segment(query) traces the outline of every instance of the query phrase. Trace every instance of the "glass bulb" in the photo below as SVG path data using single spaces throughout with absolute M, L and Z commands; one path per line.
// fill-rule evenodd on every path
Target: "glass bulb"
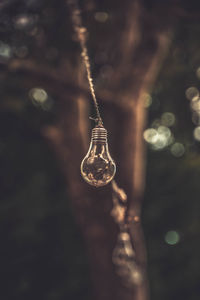
M 96 126 L 92 131 L 92 136 L 90 146 L 88 152 L 83 160 L 81 164 L 81 172 L 82 176 L 86 182 L 93 186 L 98 187 L 103 186 L 109 183 L 113 178 L 115 174 L 116 170 L 116 166 L 113 160 L 110 155 L 108 148 L 107 139 L 107 130 L 102 126 Z

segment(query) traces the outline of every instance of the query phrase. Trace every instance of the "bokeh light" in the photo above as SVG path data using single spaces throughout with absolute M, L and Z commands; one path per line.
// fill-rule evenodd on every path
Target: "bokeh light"
M 29 91 L 29 96 L 34 106 L 39 107 L 46 111 L 52 110 L 51 109 L 53 105 L 53 99 L 50 98 L 45 90 L 41 88 L 34 88 Z
M 47 100 L 48 96 L 45 90 L 41 88 L 34 88 L 30 90 L 29 95 L 35 105 L 35 103 L 38 104 L 43 103 Z
M 145 130 L 143 134 L 145 141 L 151 144 L 157 143 L 156 142 L 158 138 L 158 135 L 157 130 L 156 130 L 153 128 L 149 128 Z
M 157 141 L 152 145 L 152 149 L 155 150 L 159 150 L 164 149 L 167 145 L 167 140 L 165 136 L 160 134 L 158 137 Z
M 134 268 L 131 273 L 131 280 L 134 284 L 138 285 L 141 284 L 141 283 L 143 279 L 143 277 L 141 271 L 139 271 L 136 267 L 134 271 Z
M 4 43 L 1 41 L 0 42 L 0 58 L 6 59 L 10 58 L 12 53 L 11 48 L 8 44 Z
M 191 108 L 198 113 L 200 113 L 200 98 L 198 97 L 196 97 L 192 99 L 191 104 Z
M 54 103 L 53 99 L 48 97 L 48 98 L 45 102 L 41 104 L 41 108 L 46 111 L 50 111 L 52 108 Z
M 193 133 L 195 140 L 200 141 L 200 126 L 198 126 L 194 129 Z
M 133 207 L 127 222 L 137 230 L 143 227 L 149 261 L 150 292 L 154 300 L 167 299 L 198 300 L 198 268 L 199 199 L 198 194 L 200 130 L 200 59 L 198 34 L 200 30 L 200 23 L 194 20 L 189 7 L 183 4 L 181 20 L 177 20 L 169 34 L 165 27 L 171 16 L 162 20 L 163 7 L 156 1 L 137 1 L 128 6 L 125 2 L 95 1 L 80 2 L 80 9 L 75 13 L 83 19 L 83 24 L 88 28 L 86 33 L 88 52 L 91 56 L 91 73 L 99 84 L 96 89 L 101 111 L 112 137 L 111 141 L 112 151 L 117 160 L 127 159 L 131 150 L 135 156 L 139 150 L 136 167 L 137 190 L 143 189 L 145 173 L 147 178 L 142 211 L 142 223 L 138 214 L 140 207 Z M 2 244 L 3 262 L 1 269 L 5 276 L 3 300 L 9 297 L 30 299 L 38 294 L 50 299 L 90 299 L 90 281 L 96 281 L 81 268 L 88 265 L 87 249 L 77 240 L 78 235 L 73 227 L 74 216 L 69 215 L 71 211 L 70 199 L 74 200 L 68 185 L 73 184 L 77 201 L 77 192 L 82 190 L 79 176 L 71 178 L 70 171 L 79 161 L 82 150 L 78 148 L 82 141 L 76 134 L 77 128 L 82 133 L 87 130 L 88 110 L 94 116 L 93 102 L 78 101 L 76 95 L 86 98 L 89 91 L 86 74 L 81 60 L 79 43 L 72 26 L 71 14 L 64 1 L 59 2 L 35 0 L 18 1 L 14 0 L 2 0 L 1 25 L 6 21 L 8 25 L 1 26 L 0 58 L 2 62 L 1 81 L 1 103 L 2 137 L 0 143 L 0 152 L 2 156 L 2 218 L 3 237 Z M 110 262 L 103 251 L 99 254 L 99 263 L 108 263 L 120 287 L 107 284 L 108 296 L 125 294 L 124 299 L 136 290 L 142 291 L 141 298 L 145 296 L 146 275 L 143 264 L 137 266 L 138 252 L 134 236 L 130 240 L 129 229 L 125 233 L 123 223 L 127 201 L 119 199 L 119 222 L 120 242 L 117 241 L 117 224 L 110 228 L 114 237 L 111 248 L 108 244 Z M 134 181 L 130 177 L 129 163 L 120 165 L 123 175 L 117 183 L 129 192 L 128 183 Z M 130 290 L 122 286 L 121 278 L 114 274 L 110 251 L 116 247 L 114 259 L 118 272 L 130 286 Z M 75 103 L 54 102 L 53 96 L 60 95 L 65 88 L 66 99 L 74 97 Z M 140 96 L 144 117 L 129 99 Z M 64 152 L 57 143 L 59 137 L 62 144 L 62 128 L 68 135 L 63 142 Z M 128 156 L 121 157 L 117 147 L 120 136 L 122 153 L 128 152 Z M 115 112 L 112 101 L 117 93 L 119 100 Z M 137 132 L 143 125 L 147 124 L 142 137 Z M 135 143 L 132 131 L 136 132 L 137 147 L 127 147 Z M 51 150 L 46 140 L 56 142 Z M 74 210 L 75 216 L 79 222 L 80 211 Z M 110 212 L 111 204 L 106 209 L 106 219 Z M 113 192 L 113 202 L 118 198 L 117 192 Z M 148 148 L 148 156 L 143 149 L 144 143 Z M 146 159 L 145 172 L 140 173 Z M 116 117 L 122 126 L 116 126 Z M 85 200 L 90 201 L 87 190 Z M 99 230 L 94 225 L 94 235 Z M 65 114 L 68 122 L 62 122 Z M 99 215 L 98 208 L 93 212 Z M 185 99 L 185 91 L 189 101 Z M 132 129 L 127 127 L 131 123 Z
M 144 107 L 146 107 L 147 108 L 151 106 L 152 102 L 152 98 L 150 94 L 146 93 L 143 95 Z
M 170 231 L 169 231 L 165 234 L 165 238 L 164 238 L 166 243 L 170 245 L 176 245 L 180 240 L 180 236 L 178 232 L 173 230 Z
M 38 17 L 35 15 L 30 15 L 23 14 L 16 16 L 14 20 L 14 25 L 16 29 L 21 30 L 28 30 L 33 28 L 37 21 Z
M 160 126 L 161 126 L 161 120 L 160 119 L 156 119 L 152 122 L 151 126 L 156 129 Z
M 200 79 L 200 67 L 198 67 L 196 71 L 197 78 Z
M 150 144 L 151 144 L 153 150 L 159 150 L 163 149 L 170 144 L 171 144 L 172 140 L 172 136 L 171 131 L 168 127 L 160 125 L 157 129 L 153 128 L 149 128 L 144 131 L 143 136 L 146 142 L 147 142 Z
M 196 125 L 200 125 L 200 116 L 197 112 L 193 112 L 192 117 L 192 122 Z
M 158 134 L 163 136 L 167 139 L 171 136 L 171 132 L 169 128 L 165 126 L 159 126 L 157 130 Z
M 199 97 L 199 90 L 195 87 L 190 87 L 186 90 L 185 94 L 187 99 L 190 100 L 194 99 L 195 98 Z
M 169 112 L 164 112 L 166 113 L 163 113 L 161 117 L 161 121 L 162 125 L 169 127 L 173 126 L 175 123 L 175 115 L 173 113 Z
M 165 126 L 160 126 L 156 129 L 154 128 L 150 128 L 144 131 L 144 139 L 149 143 L 152 145 L 152 149 L 155 150 L 160 150 L 164 148 L 170 144 L 171 142 L 171 132 L 169 128 Z
M 109 17 L 108 13 L 104 12 L 96 12 L 94 16 L 95 20 L 99 22 L 103 23 L 107 21 Z
M 173 144 L 170 149 L 172 155 L 176 157 L 180 157 L 183 156 L 184 152 L 185 154 L 185 148 L 183 144 L 178 142 L 177 142 Z

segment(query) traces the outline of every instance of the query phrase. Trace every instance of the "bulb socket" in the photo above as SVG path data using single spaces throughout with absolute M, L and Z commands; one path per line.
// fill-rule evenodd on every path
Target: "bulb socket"
M 107 130 L 103 127 L 96 127 L 92 129 L 92 140 L 93 142 L 106 143 L 107 141 Z

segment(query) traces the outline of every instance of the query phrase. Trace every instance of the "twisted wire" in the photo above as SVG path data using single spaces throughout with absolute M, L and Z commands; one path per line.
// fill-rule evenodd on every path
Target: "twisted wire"
M 96 119 L 90 118 L 96 121 L 98 125 L 102 126 L 103 122 L 100 114 L 98 102 L 96 96 L 92 77 L 91 70 L 91 66 L 88 54 L 88 51 L 86 43 L 86 38 L 87 30 L 82 24 L 81 12 L 80 11 L 77 0 L 67 0 L 67 3 L 71 13 L 72 22 L 73 28 L 77 35 L 78 40 L 80 44 L 82 52 L 81 54 L 86 69 L 89 86 L 92 97 L 92 98 L 94 102 L 96 113 L 97 118 Z

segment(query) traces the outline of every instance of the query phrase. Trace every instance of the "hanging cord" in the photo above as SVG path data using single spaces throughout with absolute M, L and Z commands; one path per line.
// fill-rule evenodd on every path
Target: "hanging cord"
M 97 100 L 96 96 L 92 77 L 91 72 L 91 67 L 86 44 L 86 36 L 87 30 L 86 28 L 82 26 L 82 22 L 81 13 L 78 5 L 78 1 L 76 0 L 67 0 L 67 3 L 71 13 L 72 23 L 75 32 L 76 32 L 81 48 L 82 52 L 81 55 L 83 59 L 85 66 L 87 74 L 87 78 L 89 83 L 90 90 L 95 107 L 96 113 L 96 118 L 89 118 L 96 122 L 98 126 L 102 126 L 103 122 L 101 117 Z

